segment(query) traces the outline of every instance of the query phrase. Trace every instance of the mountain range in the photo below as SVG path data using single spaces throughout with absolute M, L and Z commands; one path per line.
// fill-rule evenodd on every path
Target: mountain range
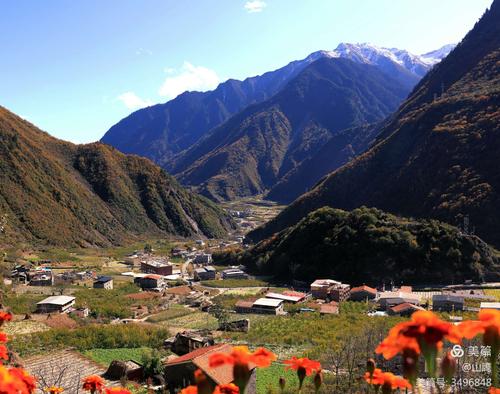
M 489 9 L 451 53 L 428 73 L 415 88 L 409 97 L 378 133 L 378 140 L 369 150 L 323 179 L 310 191 L 299 198 L 274 219 L 263 227 L 249 234 L 250 239 L 260 240 L 297 223 L 309 213 L 323 206 L 329 206 L 349 210 L 362 206 L 371 206 L 405 216 L 436 218 L 452 224 L 471 223 L 463 226 L 464 231 L 474 232 L 493 245 L 500 246 L 500 223 L 495 216 L 500 210 L 500 167 L 497 162 L 500 149 L 500 114 L 497 106 L 500 101 L 500 24 L 500 1 L 495 0 Z
M 221 127 L 226 129 L 234 127 L 235 121 L 232 117 L 241 118 L 251 106 L 260 104 L 270 100 L 284 89 L 307 68 L 317 61 L 324 59 L 348 59 L 356 63 L 373 66 L 390 78 L 386 83 L 386 88 L 397 92 L 398 102 L 394 103 L 393 99 L 383 102 L 386 97 L 376 97 L 385 107 L 375 119 L 371 114 L 367 117 L 379 121 L 395 109 L 425 73 L 444 56 L 453 46 L 447 46 L 426 55 L 418 56 L 403 50 L 383 48 L 368 44 L 339 44 L 335 51 L 318 51 L 301 60 L 292 62 L 280 69 L 241 81 L 229 80 L 219 85 L 215 90 L 208 92 L 185 92 L 169 102 L 138 110 L 112 127 L 102 138 L 102 142 L 109 144 L 126 153 L 133 153 L 150 158 L 176 176 L 184 183 L 195 186 L 212 198 L 218 199 L 241 195 L 260 193 L 274 184 L 267 182 L 263 182 L 254 175 L 255 171 L 245 168 L 246 163 L 235 173 L 225 170 L 214 175 L 215 180 L 200 175 L 200 173 L 214 174 L 213 159 L 209 161 L 209 168 L 187 169 L 200 159 L 201 167 L 206 163 L 201 156 L 194 156 L 193 151 L 202 152 L 204 156 L 210 152 L 198 147 L 218 133 Z M 354 95 L 359 99 L 364 92 L 354 92 L 345 86 L 347 101 L 349 95 Z M 367 122 L 355 112 L 350 115 L 362 121 L 347 127 L 358 126 Z M 220 183 L 219 177 L 224 178 L 221 185 L 214 187 L 213 183 Z M 309 185 L 297 185 L 298 189 L 302 190 Z M 353 103 L 352 108 L 359 108 L 359 103 Z M 227 165 L 234 170 L 235 162 Z M 321 134 L 330 137 L 332 131 Z M 309 158 L 313 151 L 309 152 L 304 158 Z M 285 173 L 280 171 L 279 181 Z M 365 101 L 373 98 L 367 95 Z M 253 157 L 251 161 L 259 161 Z M 212 156 L 218 154 L 212 151 Z M 332 111 L 339 110 L 332 107 Z
M 260 194 L 272 187 L 284 176 L 303 161 L 315 155 L 328 140 L 341 130 L 382 120 L 396 109 L 407 93 L 404 87 L 374 66 L 358 63 L 342 58 L 321 58 L 305 68 L 278 93 L 266 101 L 248 107 L 217 128 L 211 131 L 197 143 L 173 159 L 169 170 L 185 185 L 196 186 L 196 190 L 214 200 L 225 200 Z
M 6 216 L 6 223 L 1 234 L 1 243 L 26 242 L 32 244 L 74 246 L 105 246 L 124 243 L 138 237 L 171 235 L 221 237 L 234 225 L 232 219 L 212 202 L 183 189 L 173 177 L 147 159 L 132 155 L 128 156 L 102 143 L 76 145 L 56 139 L 0 106 L 0 213 Z

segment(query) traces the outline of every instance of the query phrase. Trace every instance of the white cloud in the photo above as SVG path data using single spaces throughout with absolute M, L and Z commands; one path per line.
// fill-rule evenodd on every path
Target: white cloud
M 265 1 L 259 0 L 249 0 L 251 1 L 247 1 L 244 5 L 244 8 L 250 13 L 255 13 L 262 12 L 263 10 L 267 5 Z
M 180 70 L 173 70 L 169 68 L 164 70 L 169 74 L 177 74 L 172 76 L 167 77 L 159 90 L 159 95 L 172 99 L 176 97 L 180 94 L 186 91 L 205 91 L 215 89 L 219 83 L 221 81 L 215 71 L 202 66 L 195 66 L 186 61 L 183 65 Z
M 153 104 L 150 100 L 145 100 L 139 97 L 134 93 L 129 91 L 122 94 L 117 97 L 117 99 L 121 101 L 128 109 L 138 109 L 149 106 Z

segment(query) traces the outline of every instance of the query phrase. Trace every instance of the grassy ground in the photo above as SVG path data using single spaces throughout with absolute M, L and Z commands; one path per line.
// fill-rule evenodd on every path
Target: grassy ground
M 193 311 L 181 305 L 173 305 L 168 309 L 155 314 L 148 317 L 147 322 L 154 323 L 158 323 L 162 322 L 167 321 L 191 314 L 193 313 Z
M 86 356 L 90 358 L 96 362 L 106 367 L 114 360 L 118 360 L 122 361 L 133 360 L 140 363 L 142 359 L 143 354 L 150 351 L 152 349 L 145 347 L 138 348 L 126 348 L 104 349 L 100 348 L 92 349 L 82 352 Z
M 268 287 L 269 283 L 264 281 L 252 279 L 228 279 L 224 280 L 211 280 L 199 282 L 204 286 L 208 287 L 225 288 L 229 288 L 252 287 Z
M 12 313 L 17 314 L 25 314 L 32 313 L 36 310 L 36 303 L 47 297 L 45 295 L 23 294 L 19 294 L 7 293 L 4 297 L 3 304 L 9 307 Z
M 88 307 L 91 311 L 92 315 L 96 317 L 113 318 L 124 318 L 131 317 L 131 312 L 130 307 L 135 301 L 127 297 L 125 295 L 137 292 L 138 288 L 133 284 L 123 284 L 116 287 L 112 290 L 85 288 L 80 289 L 74 293 L 76 300 L 76 305 L 79 307 Z
M 209 314 L 204 312 L 194 312 L 190 314 L 163 322 L 170 327 L 176 327 L 188 329 L 209 329 L 213 330 L 218 327 L 218 323 L 216 318 Z
M 31 320 L 23 320 L 21 321 L 10 322 L 3 327 L 4 332 L 10 337 L 18 335 L 35 333 L 36 332 L 40 332 L 49 330 L 49 327 L 43 323 Z

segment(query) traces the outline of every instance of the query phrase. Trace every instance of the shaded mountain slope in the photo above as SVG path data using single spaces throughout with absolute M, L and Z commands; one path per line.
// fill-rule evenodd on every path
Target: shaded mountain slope
M 219 208 L 204 198 L 189 193 L 180 186 L 175 179 L 146 159 L 135 156 L 127 156 L 104 144 L 75 145 L 55 139 L 0 106 L 0 212 L 7 214 L 8 222 L 2 237 L 2 243 L 15 241 L 59 245 L 78 245 L 82 246 L 118 244 L 134 236 L 171 234 L 185 236 L 195 235 L 222 236 L 233 222 Z
M 123 119 L 107 131 L 101 141 L 113 146 L 125 153 L 135 153 L 149 158 L 168 169 L 168 162 L 176 154 L 188 148 L 195 143 L 210 130 L 218 126 L 248 106 L 262 102 L 276 94 L 292 79 L 313 62 L 322 58 L 347 58 L 359 63 L 374 65 L 394 79 L 409 92 L 427 71 L 447 53 L 452 47 L 441 48 L 433 53 L 421 56 L 412 54 L 406 51 L 393 48 L 382 48 L 369 44 L 354 44 L 340 43 L 334 51 L 317 51 L 301 60 L 294 61 L 283 67 L 242 81 L 231 79 L 222 83 L 214 91 L 202 92 L 186 92 L 165 103 L 138 110 Z
M 393 111 L 406 95 L 407 90 L 390 77 L 375 67 L 340 58 L 323 58 L 313 63 L 304 70 L 274 97 L 262 103 L 249 107 L 214 130 L 192 147 L 175 158 L 171 165 L 171 170 L 183 184 L 196 186 L 200 192 L 214 199 L 229 199 L 261 193 L 272 186 L 301 162 L 311 157 L 334 135 L 341 130 L 381 120 Z
M 382 128 L 380 123 L 357 127 L 345 130 L 335 135 L 315 154 L 311 157 L 303 161 L 296 167 L 290 171 L 266 194 L 265 198 L 283 204 L 289 204 L 302 194 L 306 192 L 311 188 L 326 175 L 352 160 L 357 156 L 367 150 L 375 141 Z
M 241 254 L 238 261 L 257 273 L 272 275 L 281 280 L 296 280 L 310 282 L 318 278 L 332 278 L 356 285 L 365 283 L 376 286 L 386 283 L 427 284 L 462 283 L 466 279 L 495 281 L 500 279 L 500 262 L 495 251 L 478 237 L 464 234 L 458 228 L 433 220 L 419 220 L 397 217 L 379 210 L 362 207 L 350 212 L 324 207 L 309 214 L 297 224 L 257 244 Z
M 298 199 L 267 225 L 249 234 L 250 239 L 259 240 L 296 223 L 311 211 L 326 205 L 347 209 L 364 205 L 377 207 L 394 213 L 419 217 L 432 217 L 454 224 L 460 224 L 467 215 L 478 235 L 496 246 L 500 246 L 500 223 L 496 218 L 500 208 L 500 167 L 498 163 L 500 148 L 500 66 L 500 2 L 496 0 L 488 11 L 455 49 L 421 81 L 412 94 L 380 134 L 381 141 L 366 153 L 328 176 L 312 190 Z

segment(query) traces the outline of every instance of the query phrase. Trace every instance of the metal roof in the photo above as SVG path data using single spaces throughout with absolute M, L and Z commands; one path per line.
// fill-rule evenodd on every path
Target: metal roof
M 480 307 L 480 309 L 495 309 L 500 310 L 500 302 L 481 302 Z
M 453 295 L 447 294 L 434 294 L 432 298 L 433 302 L 436 301 L 447 301 L 451 302 L 464 303 L 464 297 L 460 296 Z
M 113 280 L 112 277 L 108 276 L 100 276 L 102 277 L 98 277 L 96 281 L 98 283 L 105 283 L 110 281 Z
M 274 299 L 292 302 L 297 302 L 303 299 L 305 297 L 297 296 L 293 296 L 287 295 L 271 292 L 270 292 L 266 294 L 266 298 Z
M 51 296 L 37 303 L 37 305 L 43 304 L 64 305 L 71 302 L 75 300 L 77 298 L 70 296 Z
M 255 306 L 275 307 L 275 308 L 280 306 L 281 305 L 283 301 L 282 300 L 266 298 L 261 298 L 257 300 L 252 304 Z

